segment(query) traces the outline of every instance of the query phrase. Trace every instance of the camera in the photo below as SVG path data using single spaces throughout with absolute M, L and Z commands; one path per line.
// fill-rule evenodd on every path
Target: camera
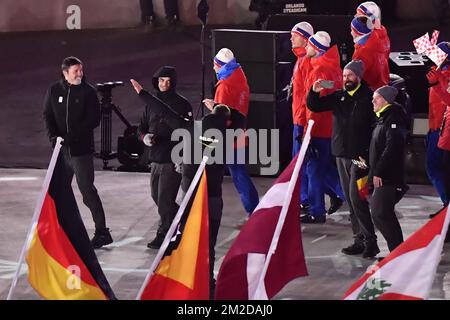
M 122 86 L 124 85 L 123 81 L 116 81 L 112 82 L 98 83 L 96 85 L 98 91 L 102 93 L 103 92 L 111 92 L 112 89 L 118 86 Z
M 138 138 L 137 131 L 138 126 L 133 126 L 123 115 L 119 107 L 112 103 L 112 90 L 116 87 L 124 85 L 123 81 L 116 81 L 112 82 L 96 83 L 97 91 L 101 97 L 101 150 L 96 156 L 103 160 L 103 169 L 111 169 L 108 165 L 108 161 L 117 158 L 120 163 L 127 169 L 132 169 L 131 172 L 141 168 L 140 163 L 140 159 L 144 151 L 144 147 L 142 143 Z M 117 152 L 112 152 L 112 115 L 113 111 L 126 126 L 126 128 L 123 136 L 118 136 Z

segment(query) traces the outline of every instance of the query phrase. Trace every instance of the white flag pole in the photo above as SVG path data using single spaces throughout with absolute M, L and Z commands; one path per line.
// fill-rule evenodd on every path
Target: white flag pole
M 260 275 L 256 289 L 252 296 L 248 298 L 251 300 L 267 300 L 267 296 L 264 283 L 265 276 L 272 256 L 275 252 L 278 242 L 292 198 L 293 192 L 299 176 L 300 169 L 303 163 L 306 153 L 307 148 L 310 142 L 311 136 L 311 130 L 314 123 L 314 120 L 309 120 L 307 130 L 304 138 L 301 147 L 294 169 L 292 176 L 289 182 L 287 192 L 274 233 L 267 255 L 264 266 Z
M 193 192 L 199 181 L 207 162 L 208 158 L 207 156 L 204 156 L 190 185 L 181 203 L 178 211 L 170 227 L 160 248 L 143 283 L 137 295 L 136 300 L 140 300 L 144 290 L 153 274 L 160 262 L 177 228 L 183 214 L 193 193 Z
M 12 296 L 18 280 L 23 262 L 27 251 L 31 243 L 37 224 L 42 208 L 44 201 L 46 193 L 47 194 L 50 183 L 59 153 L 60 153 L 62 138 L 58 136 L 53 152 L 41 190 L 40 194 L 37 201 L 29 230 L 27 235 L 26 240 L 22 249 L 19 260 L 13 280 L 8 294 L 6 299 L 11 300 Z

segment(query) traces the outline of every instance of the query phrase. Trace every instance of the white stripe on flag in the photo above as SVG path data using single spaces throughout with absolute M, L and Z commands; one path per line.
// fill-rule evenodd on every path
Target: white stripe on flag
M 260 300 L 268 300 L 267 293 L 265 287 L 260 287 L 260 291 L 255 295 L 255 291 L 257 290 L 260 274 L 263 269 L 266 257 L 266 254 L 256 253 L 247 253 L 247 266 L 246 271 L 248 287 L 248 296 Z
M 272 208 L 277 206 L 281 207 L 283 204 L 284 198 L 285 198 L 289 183 L 289 181 L 286 181 L 288 182 L 274 184 L 267 192 L 262 199 L 254 211 L 255 212 L 261 209 Z

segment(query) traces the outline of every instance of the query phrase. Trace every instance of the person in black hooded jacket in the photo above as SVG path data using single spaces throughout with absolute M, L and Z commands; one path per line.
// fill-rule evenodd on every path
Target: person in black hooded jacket
M 160 247 L 171 224 L 179 208 L 176 202 L 176 198 L 180 184 L 181 176 L 171 159 L 171 152 L 176 143 L 170 139 L 174 129 L 185 127 L 186 123 L 192 120 L 192 107 L 187 100 L 176 92 L 176 68 L 169 66 L 164 66 L 157 70 L 153 77 L 152 83 L 156 91 L 156 95 L 149 94 L 138 82 L 132 79 L 130 81 L 141 99 L 146 104 L 137 133 L 146 146 L 144 155 L 151 164 L 151 195 L 158 208 L 161 221 L 156 236 L 146 247 L 156 249 Z
M 93 164 L 94 142 L 93 130 L 100 125 L 100 106 L 95 88 L 85 81 L 82 61 L 75 57 L 66 57 L 62 63 L 62 79 L 49 88 L 46 95 L 44 105 L 44 119 L 50 141 L 54 145 L 58 136 L 64 139 L 62 150 L 70 182 L 74 175 L 86 206 L 90 209 L 95 223 L 95 235 L 91 241 L 95 250 L 113 241 L 108 228 L 106 228 L 105 215 L 103 207 L 94 184 L 94 168 Z
M 373 182 L 374 189 L 371 201 L 371 212 L 374 223 L 386 240 L 390 251 L 392 251 L 403 242 L 402 231 L 394 210 L 396 199 L 396 188 L 404 185 L 405 138 L 406 126 L 404 113 L 400 105 L 393 103 L 398 92 L 396 88 L 389 86 L 383 86 L 375 91 L 373 97 L 374 110 L 378 118 L 372 136 L 369 152 L 369 182 Z

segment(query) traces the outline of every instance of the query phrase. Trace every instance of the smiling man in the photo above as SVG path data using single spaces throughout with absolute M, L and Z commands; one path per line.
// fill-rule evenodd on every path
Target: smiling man
M 104 209 L 94 184 L 94 168 L 93 164 L 94 142 L 94 135 L 93 131 L 100 123 L 100 106 L 95 88 L 85 81 L 82 61 L 74 56 L 63 59 L 62 65 L 62 79 L 51 86 L 46 95 L 44 106 L 44 118 L 49 138 L 54 146 L 58 135 L 64 139 L 62 150 L 70 182 L 74 175 L 83 198 L 83 202 L 91 211 L 95 225 L 95 235 L 91 241 L 95 250 L 113 242 L 110 232 L 106 226 Z

